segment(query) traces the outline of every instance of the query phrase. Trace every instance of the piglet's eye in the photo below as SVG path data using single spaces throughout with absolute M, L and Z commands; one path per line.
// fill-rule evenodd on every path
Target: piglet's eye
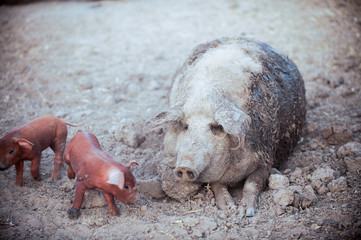
M 15 152 L 14 148 L 13 150 L 12 148 L 8 153 L 8 154 L 13 155 Z
M 129 189 L 129 186 L 128 185 L 124 185 L 124 189 Z
M 218 135 L 224 132 L 224 130 L 222 126 L 221 125 L 213 124 L 210 126 L 210 129 L 214 135 Z

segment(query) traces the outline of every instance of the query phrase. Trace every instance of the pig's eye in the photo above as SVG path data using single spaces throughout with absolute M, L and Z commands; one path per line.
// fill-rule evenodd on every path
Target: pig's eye
M 218 135 L 224 132 L 224 130 L 222 126 L 220 125 L 212 124 L 210 127 L 211 130 L 214 135 Z
M 129 188 L 129 186 L 128 185 L 124 185 L 124 189 L 128 190 Z
M 188 124 L 180 123 L 179 122 L 180 126 L 180 129 L 183 131 L 187 131 L 188 129 Z
M 13 155 L 15 152 L 14 148 L 13 150 L 12 148 L 8 153 L 8 154 Z

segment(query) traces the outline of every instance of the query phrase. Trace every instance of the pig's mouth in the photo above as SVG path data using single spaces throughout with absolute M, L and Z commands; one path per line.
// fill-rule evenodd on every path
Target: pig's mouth
M 4 164 L 0 163 L 0 171 L 3 171 L 7 169 L 7 168 Z

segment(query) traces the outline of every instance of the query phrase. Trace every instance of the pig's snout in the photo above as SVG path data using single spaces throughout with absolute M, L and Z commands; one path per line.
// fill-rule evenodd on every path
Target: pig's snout
M 175 172 L 174 172 L 177 179 L 184 181 L 190 181 L 188 182 L 196 181 L 203 169 L 204 163 L 204 155 L 193 158 L 189 157 L 182 157 L 180 161 L 178 162 L 177 163 L 176 167 Z
M 188 167 L 184 166 L 179 166 L 176 170 L 176 176 L 180 179 L 186 181 L 194 181 L 196 179 L 197 175 L 197 173 L 192 169 Z

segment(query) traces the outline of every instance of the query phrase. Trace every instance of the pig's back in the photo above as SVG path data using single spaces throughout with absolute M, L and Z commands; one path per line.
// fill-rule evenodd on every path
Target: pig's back
M 176 105 L 177 102 L 182 102 L 185 98 L 185 102 L 198 102 L 206 104 L 220 97 L 224 97 L 228 98 L 236 104 L 242 110 L 249 97 L 249 89 L 251 85 L 251 79 L 254 74 L 258 74 L 262 72 L 262 62 L 258 60 L 263 49 L 256 43 L 245 39 L 227 39 L 217 40 L 208 43 L 199 45 L 183 66 L 178 71 L 175 76 L 169 98 L 170 105 Z

